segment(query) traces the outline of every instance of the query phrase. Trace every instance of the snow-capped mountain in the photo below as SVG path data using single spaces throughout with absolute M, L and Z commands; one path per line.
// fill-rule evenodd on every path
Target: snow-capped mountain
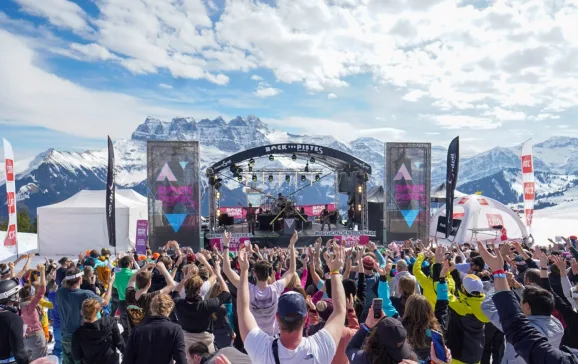
M 257 117 L 250 115 L 246 118 L 238 117 L 228 122 L 220 117 L 213 120 L 205 119 L 198 121 L 190 117 L 177 117 L 168 122 L 149 117 L 134 131 L 130 140 L 119 140 L 114 143 L 116 164 L 116 181 L 120 188 L 133 188 L 146 196 L 146 140 L 199 140 L 201 145 L 201 174 L 213 163 L 239 151 L 263 145 L 287 142 L 307 143 L 328 146 L 354 155 L 372 165 L 374 171 L 369 184 L 382 184 L 384 177 L 384 142 L 366 137 L 347 142 L 331 136 L 296 135 L 272 129 Z M 15 162 L 19 206 L 26 206 L 33 214 L 37 207 L 61 201 L 84 189 L 105 189 L 107 148 L 95 151 L 69 152 L 50 149 L 32 158 Z M 482 192 L 505 203 L 515 203 L 521 200 L 520 146 L 509 148 L 497 147 L 469 158 L 461 158 L 458 189 L 467 193 Z M 536 145 L 534 149 L 536 176 L 538 196 L 544 198 L 563 193 L 578 183 L 578 139 L 561 137 L 556 137 Z M 302 202 L 319 203 L 332 201 L 334 192 L 332 179 L 327 178 L 298 194 Z M 432 187 L 440 184 L 445 180 L 447 150 L 440 146 L 432 146 Z M 226 180 L 222 191 L 223 205 L 234 205 L 245 198 L 240 184 L 233 180 Z M 260 161 L 259 168 L 293 168 L 297 171 L 304 166 L 304 161 L 293 161 L 289 158 L 276 158 L 274 162 Z M 302 185 L 289 185 L 279 182 L 282 176 L 274 176 L 274 183 L 258 183 L 258 188 L 271 192 L 279 191 L 291 192 Z M 0 201 L 5 201 L 5 190 L 0 187 Z M 315 164 L 312 168 L 321 169 L 323 174 L 328 171 Z M 4 175 L 0 173 L 0 185 L 4 185 Z M 0 209 L 0 216 L 6 213 L 4 209 Z

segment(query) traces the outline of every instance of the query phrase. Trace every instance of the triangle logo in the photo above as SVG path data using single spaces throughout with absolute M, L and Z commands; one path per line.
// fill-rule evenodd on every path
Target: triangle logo
M 401 212 L 409 227 L 411 228 L 416 219 L 419 214 L 420 211 L 418 210 L 401 210 Z
M 417 161 L 419 162 L 414 162 L 414 163 L 416 167 L 417 168 L 419 169 L 422 165 L 424 163 Z
M 185 161 L 185 162 L 182 161 L 178 163 L 181 165 L 181 166 L 183 170 L 185 169 L 188 164 L 189 163 Z
M 163 181 L 166 179 L 171 182 L 176 182 L 177 180 L 174 174 L 168 165 L 168 163 L 165 163 L 165 164 L 162 168 L 156 180 L 157 182 L 159 181 Z
M 287 226 L 290 230 L 291 229 L 294 223 L 294 219 L 286 219 Z
M 173 229 L 175 233 L 178 231 L 186 218 L 188 214 L 165 214 L 165 216 L 167 220 Z
M 408 170 L 404 162 L 396 175 L 394 179 L 394 181 L 398 181 L 404 179 L 407 181 L 411 181 L 412 179 L 411 175 L 410 175 Z

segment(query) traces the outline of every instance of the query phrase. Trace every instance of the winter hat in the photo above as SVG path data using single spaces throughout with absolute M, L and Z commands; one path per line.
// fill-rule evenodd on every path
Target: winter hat
M 374 268 L 375 261 L 374 260 L 371 256 L 367 256 L 365 257 L 364 257 L 362 262 L 364 270 L 373 270 Z
M 159 259 L 160 255 L 160 254 L 156 252 L 154 253 L 153 254 L 153 259 L 155 260 Z
M 327 299 L 323 299 L 316 304 L 316 308 L 320 317 L 323 321 L 327 321 L 333 312 L 333 306 L 332 299 L 328 298 Z
M 484 288 L 482 280 L 477 276 L 472 274 L 469 274 L 463 278 L 462 284 L 467 293 L 471 295 L 479 295 L 483 292 Z

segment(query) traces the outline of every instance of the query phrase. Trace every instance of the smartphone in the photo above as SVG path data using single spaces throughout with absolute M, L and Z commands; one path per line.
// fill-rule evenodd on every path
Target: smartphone
M 379 298 L 374 298 L 372 304 L 373 309 L 374 313 L 374 318 L 377 319 L 381 318 L 382 311 L 383 305 L 383 299 Z
M 434 345 L 434 349 L 436 357 L 443 362 L 447 362 L 447 358 L 446 354 L 445 345 L 444 341 L 443 336 L 440 332 L 433 330 L 429 330 L 431 331 L 431 335 L 432 341 Z
M 563 242 L 562 236 L 556 236 L 555 239 L 556 242 L 559 243 Z

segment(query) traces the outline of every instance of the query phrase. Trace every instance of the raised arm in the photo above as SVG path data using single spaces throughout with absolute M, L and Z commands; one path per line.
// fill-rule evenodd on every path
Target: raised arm
M 157 264 L 157 268 L 163 275 L 167 284 L 162 290 L 161 288 L 161 293 L 159 294 L 170 294 L 173 290 L 176 285 L 176 284 L 171 275 L 168 271 L 165 265 L 161 262 L 160 262 L 158 263 Z
M 238 274 L 231 268 L 231 264 L 229 254 L 231 236 L 229 232 L 225 232 L 223 240 L 224 241 L 223 246 L 223 254 L 224 260 L 223 271 L 228 278 L 231 283 L 238 289 L 240 284 L 240 278 Z
M 285 273 L 281 279 L 285 287 L 290 283 L 296 273 L 296 266 L 295 245 L 296 241 L 297 243 L 298 237 L 297 230 L 295 230 L 289 244 L 290 262 L 289 269 Z
M 255 318 L 250 312 L 249 303 L 250 298 L 249 291 L 248 275 L 249 267 L 249 262 L 246 250 L 244 248 L 239 251 L 239 255 L 238 259 L 241 273 L 237 296 L 237 312 L 240 335 L 243 342 L 245 341 L 247 336 L 254 328 L 258 327 Z
M 20 272 L 16 275 L 16 278 L 21 279 L 23 278 L 26 273 L 29 269 L 30 263 L 32 258 L 32 254 L 27 254 L 26 257 L 26 261 L 24 266 Z
M 346 299 L 342 281 L 342 277 L 339 271 L 343 267 L 345 257 L 344 248 L 341 246 L 335 246 L 333 255 L 331 257 L 326 251 L 325 256 L 326 262 L 330 271 L 332 292 L 333 310 L 325 325 L 324 329 L 330 333 L 337 347 L 339 343 L 342 335 L 346 313 Z

